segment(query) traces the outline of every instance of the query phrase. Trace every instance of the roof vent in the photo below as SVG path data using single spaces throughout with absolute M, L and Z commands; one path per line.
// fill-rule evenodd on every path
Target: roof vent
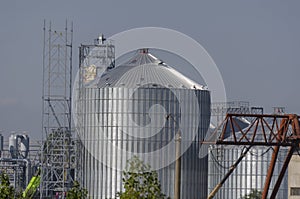
M 142 48 L 144 49 L 140 49 L 139 52 L 142 54 L 148 54 L 149 49 L 147 48 Z
M 98 38 L 94 40 L 94 44 L 96 45 L 100 45 L 105 43 L 104 42 L 106 41 L 106 39 L 103 34 L 100 34 Z

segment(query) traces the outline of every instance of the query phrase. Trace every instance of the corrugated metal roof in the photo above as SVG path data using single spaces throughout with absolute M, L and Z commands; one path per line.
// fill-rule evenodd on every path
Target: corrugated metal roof
M 203 86 L 186 77 L 171 67 L 167 65 L 160 60 L 149 53 L 147 49 L 142 49 L 132 58 L 127 62 L 123 64 L 104 73 L 98 81 L 97 86 L 100 87 L 120 87 L 135 88 L 138 86 L 149 87 L 153 88 L 154 87 L 185 88 L 189 89 L 189 88 L 206 90 L 205 86 Z

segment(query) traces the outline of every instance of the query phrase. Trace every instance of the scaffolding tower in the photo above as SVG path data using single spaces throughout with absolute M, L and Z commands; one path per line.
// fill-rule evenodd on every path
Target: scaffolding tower
M 72 52 L 73 26 L 66 21 L 65 30 L 61 31 L 52 30 L 51 23 L 47 24 L 44 21 L 43 70 L 43 107 L 42 120 L 43 142 L 41 150 L 41 168 L 42 174 L 40 189 L 40 198 L 53 198 L 54 195 L 64 199 L 66 191 L 72 186 L 74 171 L 74 159 L 73 155 L 74 149 L 74 143 L 72 140 L 71 114 L 72 66 Z

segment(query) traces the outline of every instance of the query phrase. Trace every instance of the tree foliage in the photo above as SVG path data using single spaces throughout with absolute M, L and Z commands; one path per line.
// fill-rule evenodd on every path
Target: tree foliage
M 86 198 L 88 193 L 87 189 L 81 187 L 78 181 L 74 181 L 73 187 L 68 191 L 67 196 L 66 198 L 69 199 L 84 199 Z
M 134 157 L 127 162 L 127 168 L 123 173 L 123 177 L 122 182 L 123 180 L 124 191 L 118 192 L 117 195 L 121 199 L 163 199 L 167 198 L 162 192 L 160 183 L 158 179 L 158 175 L 156 171 L 151 170 L 150 165 L 145 165 L 143 161 L 141 161 L 138 157 Z
M 8 174 L 3 171 L 1 171 L 0 174 L 0 183 L 1 181 L 0 188 L 0 199 L 14 199 L 12 198 L 21 199 L 28 199 L 28 197 L 22 197 L 22 190 L 16 190 L 10 183 Z
M 10 185 L 9 177 L 8 176 L 5 172 L 1 172 L 0 177 L 1 184 L 0 187 L 0 199 L 14 198 L 15 192 L 15 191 L 14 187 Z
M 242 199 L 261 199 L 262 197 L 262 192 L 257 190 L 258 189 L 252 189 L 250 193 L 242 197 Z

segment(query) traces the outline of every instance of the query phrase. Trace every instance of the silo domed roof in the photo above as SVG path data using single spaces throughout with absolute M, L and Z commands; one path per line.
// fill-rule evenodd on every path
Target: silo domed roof
M 99 80 L 97 84 L 98 87 L 121 87 L 134 88 L 138 86 L 144 86 L 153 88 L 158 87 L 178 88 L 207 90 L 205 87 L 191 80 L 171 67 L 167 65 L 157 58 L 148 52 L 148 49 L 141 49 L 135 56 L 125 63 L 104 73 Z

